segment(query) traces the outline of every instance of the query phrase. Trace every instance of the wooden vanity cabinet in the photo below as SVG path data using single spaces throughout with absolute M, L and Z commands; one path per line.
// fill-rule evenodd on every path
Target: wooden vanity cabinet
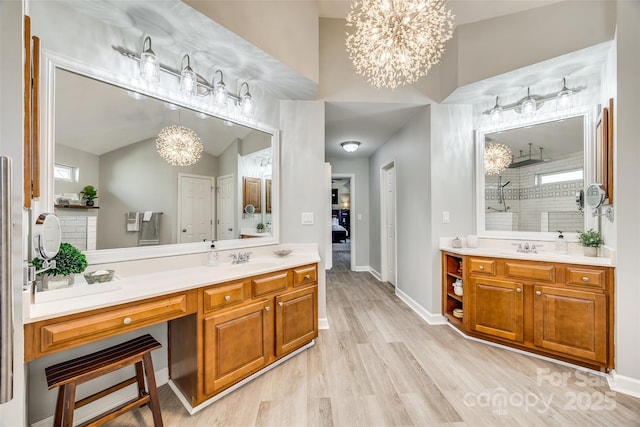
M 452 318 L 446 311 L 457 304 L 449 290 L 454 277 L 461 276 L 463 281 L 464 301 L 464 322 L 455 320 L 451 323 L 469 335 L 595 369 L 613 369 L 613 341 L 614 283 L 613 268 L 594 266 L 523 260 L 470 256 L 464 256 L 443 252 L 443 309 L 446 316 Z M 450 273 L 456 262 L 462 266 L 462 273 Z

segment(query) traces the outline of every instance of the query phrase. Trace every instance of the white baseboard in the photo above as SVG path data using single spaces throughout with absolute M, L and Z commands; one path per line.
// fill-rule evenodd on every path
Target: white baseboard
M 368 266 L 355 266 L 354 269 L 354 271 L 359 272 L 368 272 L 370 271 L 370 267 Z
M 640 398 L 640 380 L 633 378 L 625 376 L 620 375 L 613 369 L 607 378 L 609 386 L 613 391 L 618 392 Z
M 370 267 L 367 267 L 367 270 L 363 270 L 363 271 L 367 271 L 375 277 L 378 281 L 382 281 L 382 277 L 381 274 L 374 269 Z
M 138 396 L 137 385 L 133 384 L 108 395 L 74 411 L 74 424 L 79 424 L 87 421 L 130 400 L 134 399 Z M 169 379 L 169 373 L 168 368 L 164 368 L 155 372 L 155 378 L 158 387 L 168 383 Z M 55 416 L 51 416 L 30 425 L 33 427 L 52 427 Z
M 324 317 L 326 318 L 319 318 L 318 321 L 318 328 L 322 330 L 326 330 L 330 329 L 329 325 L 328 318 Z
M 396 287 L 395 292 L 396 296 L 402 301 L 417 314 L 430 325 L 443 325 L 449 322 L 447 320 L 443 315 L 437 314 L 436 315 L 432 314 L 401 290 Z

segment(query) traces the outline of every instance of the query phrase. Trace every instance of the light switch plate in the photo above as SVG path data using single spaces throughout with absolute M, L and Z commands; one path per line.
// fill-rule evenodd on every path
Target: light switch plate
M 301 213 L 301 221 L 302 225 L 313 225 L 314 223 L 314 216 L 313 212 L 305 212 Z
M 446 224 L 446 223 L 450 223 L 450 212 L 446 211 L 443 211 L 442 214 L 442 222 Z

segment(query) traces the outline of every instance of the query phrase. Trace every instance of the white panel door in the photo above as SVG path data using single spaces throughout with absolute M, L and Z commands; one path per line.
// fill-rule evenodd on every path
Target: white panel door
M 214 186 L 215 179 L 212 177 L 207 177 L 179 174 L 179 219 L 178 242 L 185 243 L 196 242 L 213 239 L 213 198 L 212 193 Z
M 217 199 L 217 240 L 224 240 L 233 239 L 237 237 L 234 231 L 234 179 L 233 175 L 227 175 L 218 178 Z
M 385 182 L 386 198 L 385 196 L 386 214 L 387 242 L 387 281 L 395 285 L 396 253 L 396 234 L 395 236 L 396 227 L 395 223 L 396 219 L 395 192 L 395 167 L 391 167 L 385 170 Z

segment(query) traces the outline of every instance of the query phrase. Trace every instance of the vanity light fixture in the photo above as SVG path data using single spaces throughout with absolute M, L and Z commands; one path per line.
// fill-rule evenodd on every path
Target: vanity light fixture
M 132 91 L 127 91 L 127 95 L 131 98 L 137 100 L 141 100 L 146 98 L 146 96 L 138 92 Z
M 239 101 L 239 105 L 243 114 L 246 116 L 252 116 L 254 111 L 253 101 L 252 96 L 249 91 L 249 86 L 247 82 L 243 82 L 240 86 L 238 95 Z M 244 95 L 242 95 L 242 88 L 246 86 L 246 91 Z
M 572 105 L 572 100 L 574 92 L 566 87 L 566 78 L 563 78 L 563 87 L 557 95 L 557 102 L 556 106 L 558 111 L 569 109 Z
M 192 130 L 183 126 L 172 125 L 161 130 L 156 140 L 156 148 L 161 157 L 173 166 L 187 166 L 196 163 L 200 158 L 203 148 L 201 141 L 197 134 Z
M 160 81 L 159 70 L 159 62 L 157 57 L 151 47 L 151 38 L 147 35 L 143 42 L 142 52 L 139 59 L 139 66 L 140 76 L 146 81 L 150 83 L 157 83 Z M 147 43 L 148 41 L 148 46 L 146 49 Z
M 508 168 L 512 161 L 512 154 L 509 147 L 500 143 L 486 143 L 484 151 L 484 166 L 485 174 L 490 175 L 496 175 Z
M 190 65 L 190 58 L 188 54 L 185 54 L 182 59 L 181 66 L 180 82 L 179 86 L 180 92 L 186 95 L 192 96 L 196 94 L 197 90 L 197 75 L 193 70 Z M 186 66 L 185 63 L 185 58 L 186 60 Z
M 497 95 L 496 97 L 496 101 L 495 106 L 491 109 L 489 113 L 491 118 L 492 123 L 497 123 L 501 120 L 502 116 L 503 109 L 499 104 L 498 100 L 500 99 Z
M 227 101 L 228 97 L 228 92 L 225 84 L 223 79 L 224 77 L 222 71 L 218 69 L 215 71 L 214 75 L 218 73 L 220 74 L 220 78 L 219 82 L 213 84 L 214 88 L 214 104 L 221 106 L 226 106 Z M 214 79 L 215 81 L 215 76 Z
M 530 95 L 530 88 L 527 88 L 527 96 L 521 103 L 519 107 L 521 114 L 528 116 L 533 116 L 535 113 L 538 107 L 537 101 Z
M 351 153 L 351 152 L 355 152 L 359 147 L 361 143 L 358 141 L 345 141 L 340 144 L 345 151 Z

